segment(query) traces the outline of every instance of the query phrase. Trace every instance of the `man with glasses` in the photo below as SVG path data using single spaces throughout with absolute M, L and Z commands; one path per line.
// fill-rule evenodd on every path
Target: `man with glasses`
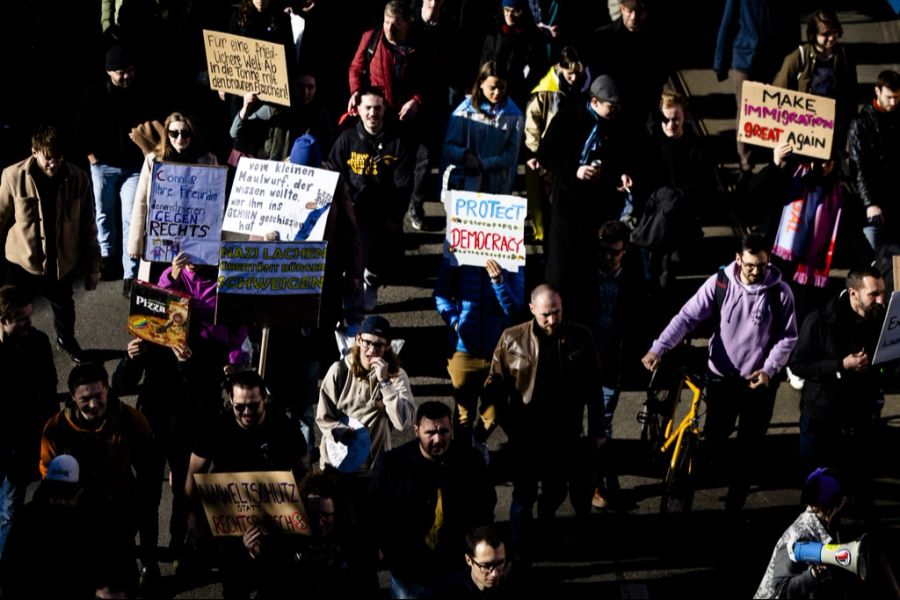
M 504 542 L 493 526 L 480 526 L 466 534 L 465 568 L 460 568 L 434 585 L 432 593 L 427 597 L 452 599 L 465 598 L 521 598 L 522 589 L 512 589 L 508 575 L 510 564 Z
M 770 264 L 766 241 L 761 235 L 746 236 L 734 262 L 709 278 L 683 307 L 654 342 L 642 361 L 647 370 L 656 370 L 663 355 L 677 346 L 706 320 L 715 321 L 715 331 L 709 341 L 708 359 L 707 408 L 705 434 L 711 456 L 723 461 L 726 456 L 726 443 L 739 418 L 737 445 L 729 470 L 730 478 L 725 507 L 738 526 L 746 525 L 739 515 L 748 496 L 753 455 L 760 455 L 758 448 L 770 422 L 779 381 L 777 377 L 787 363 L 798 337 L 793 294 L 777 268 Z
M 267 403 L 268 396 L 264 380 L 254 371 L 240 371 L 231 377 L 226 386 L 231 400 L 228 407 L 215 422 L 202 428 L 190 458 L 185 486 L 185 494 L 189 500 L 194 497 L 194 474 L 208 472 L 293 471 L 296 481 L 301 481 L 309 469 L 306 441 L 299 429 Z M 241 539 L 236 537 L 216 538 L 225 597 L 249 597 L 250 592 L 258 587 L 259 581 L 253 575 L 255 567 Z M 198 503 L 188 515 L 188 542 L 196 545 L 206 522 Z
M 6 282 L 23 287 L 31 293 L 40 292 L 47 298 L 53 312 L 57 347 L 76 363 L 83 361 L 83 353 L 75 337 L 75 308 L 72 287 L 78 277 L 83 276 L 85 290 L 94 290 L 98 284 L 100 272 L 100 255 L 94 221 L 93 198 L 89 178 L 83 170 L 64 161 L 62 140 L 54 127 L 40 127 L 32 137 L 32 156 L 3 170 L 0 180 L 0 232 L 5 238 L 5 258 Z
M 422 403 L 416 414 L 415 439 L 378 457 L 373 468 L 371 487 L 371 501 L 377 540 L 391 574 L 391 598 L 423 598 L 427 587 L 453 569 L 465 548 L 465 533 L 475 527 L 493 522 L 496 493 L 483 458 L 476 450 L 452 441 L 451 410 L 448 405 L 435 401 Z

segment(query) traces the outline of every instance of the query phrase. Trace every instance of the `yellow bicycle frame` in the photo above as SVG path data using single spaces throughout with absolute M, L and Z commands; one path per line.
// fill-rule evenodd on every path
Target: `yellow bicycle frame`
M 665 453 L 675 444 L 669 464 L 672 469 L 676 468 L 681 451 L 683 436 L 688 429 L 692 435 L 699 436 L 700 432 L 698 412 L 701 395 L 701 390 L 693 382 L 686 373 L 676 396 L 678 400 L 672 408 L 672 416 L 667 423 L 665 433 L 665 441 L 660 448 L 660 452 Z M 690 410 L 675 428 L 675 414 L 679 403 L 683 385 L 687 385 L 693 395 Z

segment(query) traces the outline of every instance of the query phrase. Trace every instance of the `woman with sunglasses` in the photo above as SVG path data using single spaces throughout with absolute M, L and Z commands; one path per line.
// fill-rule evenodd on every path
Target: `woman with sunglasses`
M 174 162 L 186 164 L 217 165 L 217 160 L 214 154 L 205 151 L 202 146 L 195 138 L 196 129 L 191 118 L 179 112 L 173 112 L 166 118 L 164 126 L 165 132 L 162 138 L 153 151 L 147 154 L 141 172 L 132 212 L 127 246 L 129 255 L 134 259 L 142 258 L 144 253 L 146 222 L 151 190 L 151 176 L 155 162 Z M 128 296 L 130 292 L 130 284 L 126 292 L 123 288 L 123 295 Z

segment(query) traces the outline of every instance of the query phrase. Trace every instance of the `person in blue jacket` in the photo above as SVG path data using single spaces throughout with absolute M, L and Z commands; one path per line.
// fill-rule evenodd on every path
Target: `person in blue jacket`
M 492 61 L 482 65 L 471 94 L 454 111 L 450 119 L 444 144 L 441 170 L 442 175 L 453 166 L 447 185 L 452 189 L 500 194 L 511 194 L 515 181 L 518 155 L 524 131 L 524 114 L 506 94 L 507 83 L 505 73 Z
M 502 269 L 496 261 L 488 259 L 485 268 L 473 266 L 454 266 L 450 258 L 445 258 L 439 273 L 434 295 L 438 312 L 451 329 L 450 340 L 452 351 L 448 364 L 455 401 L 454 422 L 454 440 L 467 444 L 482 444 L 494 427 L 494 408 L 482 402 L 480 418 L 481 426 L 475 426 L 479 418 L 476 409 L 489 370 L 494 349 L 504 329 L 518 322 L 517 316 L 524 311 L 524 266 L 513 272 Z

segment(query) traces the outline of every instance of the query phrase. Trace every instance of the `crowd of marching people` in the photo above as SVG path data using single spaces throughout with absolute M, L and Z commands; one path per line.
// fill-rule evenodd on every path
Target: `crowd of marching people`
M 759 444 L 769 428 L 780 383 L 785 380 L 801 394 L 797 484 L 808 507 L 776 547 L 757 597 L 808 597 L 836 585 L 824 568 L 794 562 L 793 541 L 836 541 L 836 515 L 851 497 L 864 506 L 870 496 L 870 452 L 896 362 L 873 364 L 892 282 L 889 259 L 900 252 L 900 213 L 891 202 L 892 174 L 900 165 L 900 73 L 885 69 L 861 98 L 853 56 L 841 45 L 842 25 L 829 9 L 811 12 L 801 41 L 796 2 L 726 1 L 712 69 L 734 83 L 739 106 L 745 80 L 836 100 L 831 157 L 812 159 L 787 143 L 768 150 L 737 141 L 738 181 L 725 186 L 683 94 L 677 91 L 657 2 L 638 0 L 594 4 L 539 0 L 398 0 L 349 3 L 308 0 L 241 0 L 233 3 L 102 0 L 92 9 L 34 10 L 30 61 L 52 60 L 55 82 L 41 81 L 21 157 L 0 175 L 0 225 L 4 246 L 0 308 L 0 368 L 7 386 L 0 438 L 0 588 L 5 598 L 50 594 L 104 598 L 157 597 L 160 591 L 160 502 L 164 484 L 172 489 L 167 555 L 186 582 L 217 570 L 225 598 L 280 597 L 298 589 L 312 597 L 378 596 L 378 570 L 389 571 L 391 598 L 526 596 L 534 556 L 552 537 L 555 515 L 568 497 L 580 526 L 596 508 L 626 509 L 629 496 L 618 480 L 614 418 L 621 391 L 646 385 L 646 376 L 710 323 L 704 436 L 713 472 L 727 479 L 726 514 L 737 532 L 750 527 L 743 507 L 761 470 Z M 227 167 L 229 176 L 248 158 L 287 162 L 339 174 L 321 239 L 329 242 L 317 326 L 264 326 L 217 319 L 218 269 L 181 250 L 168 262 L 145 253 L 156 168 L 163 163 Z M 408 273 L 403 242 L 418 231 L 443 229 L 424 207 L 452 190 L 496 196 L 527 195 L 527 263 L 464 265 L 447 252 L 437 273 Z M 166 347 L 135 337 L 109 370 L 76 340 L 74 286 L 117 280 L 128 299 L 139 279 L 187 296 L 191 306 L 187 343 Z M 263 522 L 250 522 L 233 536 L 213 536 L 201 499 L 204 473 L 292 472 L 308 526 L 307 536 L 273 535 Z M 435 281 L 434 307 L 447 328 L 431 345 L 444 348 L 452 394 L 447 402 L 416 401 L 394 326 L 379 313 L 379 290 L 405 276 Z M 288 70 L 290 106 L 211 89 L 201 38 L 207 29 L 281 45 Z M 727 212 L 741 221 L 741 243 L 683 304 L 674 282 L 691 259 L 705 251 L 702 225 Z M 497 496 L 487 443 L 498 428 L 505 434 L 512 494 L 507 527 L 494 525 Z M 46 297 L 53 314 L 53 338 L 30 324 L 36 297 Z M 308 239 L 315 219 L 296 236 L 227 234 L 230 239 L 276 243 Z M 62 400 L 53 346 L 73 363 Z M 836 251 L 851 268 L 840 286 L 830 272 Z M 32 569 L 50 553 L 60 572 L 43 578 Z M 268 347 L 264 378 L 257 351 L 261 342 Z M 125 301 L 107 316 L 126 321 Z M 398 431 L 412 439 L 394 448 Z M 27 505 L 26 489 L 41 480 Z

